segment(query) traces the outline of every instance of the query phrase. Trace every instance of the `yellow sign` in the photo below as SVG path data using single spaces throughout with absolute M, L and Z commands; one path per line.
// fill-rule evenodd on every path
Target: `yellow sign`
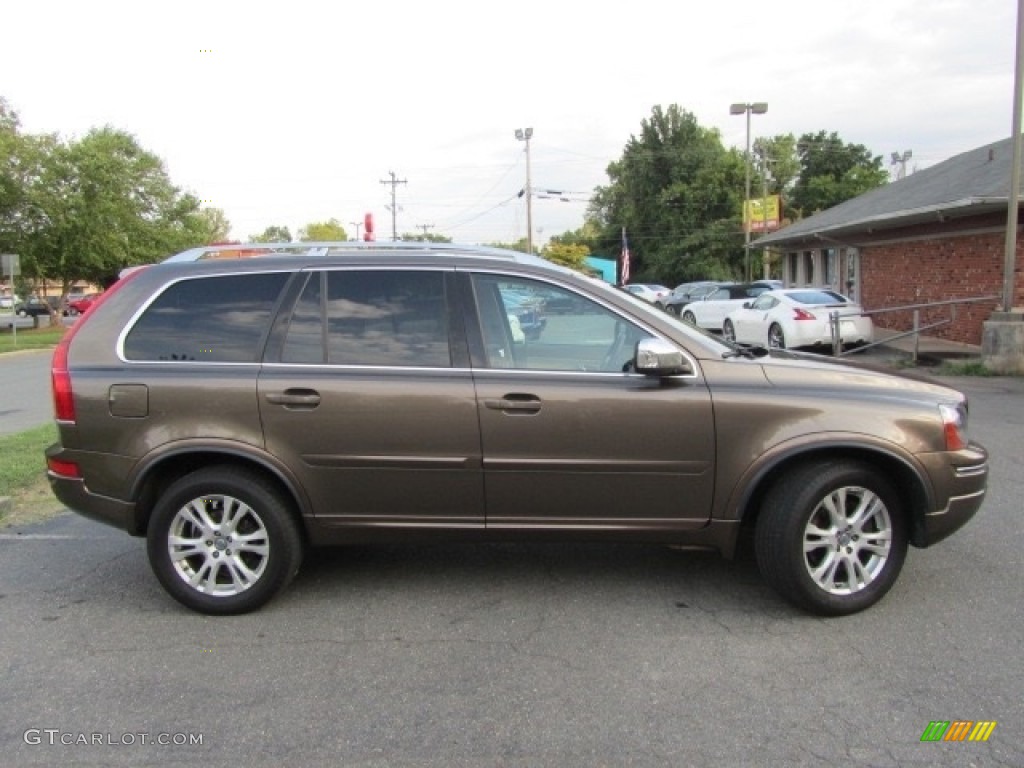
M 744 220 L 751 232 L 765 232 L 774 230 L 779 228 L 781 205 L 781 199 L 778 194 L 765 197 L 747 200 L 744 210 Z

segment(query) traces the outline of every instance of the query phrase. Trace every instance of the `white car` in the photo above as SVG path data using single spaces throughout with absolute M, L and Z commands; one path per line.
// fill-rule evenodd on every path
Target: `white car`
M 682 307 L 679 315 L 686 322 L 707 330 L 722 332 L 724 320 L 730 312 L 771 289 L 769 285 L 749 284 L 732 284 L 722 286 L 698 300 L 689 303 Z
M 624 288 L 626 291 L 644 300 L 663 308 L 666 300 L 672 291 L 663 285 L 655 284 L 627 284 Z
M 729 313 L 723 324 L 723 334 L 726 339 L 743 344 L 764 346 L 770 348 L 793 348 L 826 345 L 832 345 L 831 312 L 838 312 L 841 338 L 845 345 L 873 342 L 873 324 L 870 317 L 863 315 L 862 307 L 847 297 L 826 288 L 796 288 L 769 291 Z

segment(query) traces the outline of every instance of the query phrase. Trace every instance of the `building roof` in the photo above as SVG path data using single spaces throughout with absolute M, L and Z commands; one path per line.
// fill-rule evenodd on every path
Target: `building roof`
M 990 213 L 1006 209 L 1010 188 L 1013 145 L 1013 137 L 971 150 L 803 219 L 752 242 L 752 246 L 778 245 L 820 240 L 838 240 L 856 233 L 862 233 Z

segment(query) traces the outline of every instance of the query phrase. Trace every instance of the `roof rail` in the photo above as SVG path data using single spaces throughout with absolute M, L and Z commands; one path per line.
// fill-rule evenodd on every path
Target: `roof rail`
M 189 262 L 218 259 L 236 259 L 266 256 L 324 256 L 350 252 L 387 251 L 457 253 L 514 259 L 528 255 L 514 251 L 486 246 L 461 244 L 411 241 L 374 242 L 354 241 L 312 241 L 308 242 L 268 243 L 225 243 L 193 248 L 167 257 L 164 262 Z

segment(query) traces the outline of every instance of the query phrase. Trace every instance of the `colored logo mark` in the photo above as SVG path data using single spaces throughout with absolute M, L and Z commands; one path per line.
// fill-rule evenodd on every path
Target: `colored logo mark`
M 987 741 L 997 725 L 997 721 L 931 721 L 922 734 L 920 741 L 925 742 L 950 741 Z

